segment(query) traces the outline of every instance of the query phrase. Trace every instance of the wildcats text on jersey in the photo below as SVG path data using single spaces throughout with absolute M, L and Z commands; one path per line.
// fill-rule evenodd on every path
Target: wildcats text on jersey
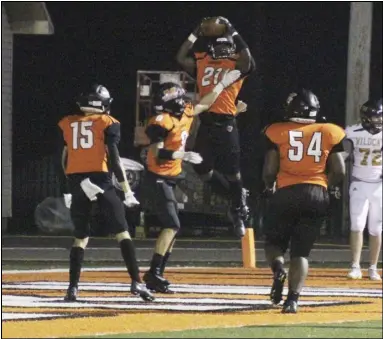
M 357 180 L 371 183 L 380 182 L 382 179 L 382 132 L 373 135 L 363 128 L 361 124 L 346 127 L 347 139 L 351 141 L 353 146 L 352 156 L 353 154 L 353 162 L 352 177 Z
M 360 137 L 356 137 L 355 140 L 356 141 L 355 146 L 367 146 L 381 148 L 382 146 L 382 139 L 374 138 Z

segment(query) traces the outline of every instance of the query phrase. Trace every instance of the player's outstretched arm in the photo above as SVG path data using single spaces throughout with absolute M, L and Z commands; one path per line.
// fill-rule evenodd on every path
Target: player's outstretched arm
M 256 66 L 254 58 L 251 53 L 247 43 L 246 43 L 242 37 L 230 22 L 227 18 L 219 17 L 220 23 L 226 24 L 228 32 L 232 35 L 234 42 L 236 46 L 236 50 L 239 55 L 239 57 L 236 63 L 236 69 L 240 70 L 242 73 L 247 75 L 255 70 Z
M 181 46 L 177 53 L 176 58 L 176 60 L 181 67 L 187 72 L 192 75 L 195 73 L 196 67 L 196 63 L 195 59 L 191 56 L 190 57 L 190 52 L 201 33 L 200 28 L 201 30 L 201 24 L 200 22 L 197 26 Z

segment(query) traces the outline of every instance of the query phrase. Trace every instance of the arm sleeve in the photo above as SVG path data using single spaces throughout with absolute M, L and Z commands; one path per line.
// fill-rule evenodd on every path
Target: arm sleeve
M 124 181 L 124 176 L 123 169 L 120 162 L 120 157 L 118 149 L 118 145 L 120 140 L 120 123 L 114 122 L 105 129 L 105 143 L 108 147 L 110 164 L 111 164 L 111 170 L 114 173 L 119 183 Z

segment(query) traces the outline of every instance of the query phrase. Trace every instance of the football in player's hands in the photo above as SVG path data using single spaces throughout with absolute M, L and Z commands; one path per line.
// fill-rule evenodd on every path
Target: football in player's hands
M 203 36 L 212 37 L 216 37 L 221 36 L 225 33 L 227 29 L 227 25 L 225 23 L 219 22 L 218 17 L 212 17 L 210 18 L 206 18 L 202 20 L 200 28 L 201 33 Z

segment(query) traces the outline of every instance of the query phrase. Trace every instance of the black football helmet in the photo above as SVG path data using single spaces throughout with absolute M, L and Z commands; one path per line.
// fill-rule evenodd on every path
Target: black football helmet
M 186 105 L 186 93 L 184 89 L 179 85 L 170 81 L 165 83 L 161 84 L 158 90 L 154 95 L 153 101 L 155 112 L 166 112 L 172 115 L 177 117 L 181 117 L 184 112 Z
M 361 123 L 363 127 L 367 131 L 372 134 L 376 134 L 382 131 L 382 124 L 383 120 L 382 109 L 382 98 L 378 100 L 373 99 L 366 102 L 361 106 L 360 113 Z
M 319 113 L 320 107 L 319 101 L 316 95 L 312 91 L 304 89 L 300 89 L 300 90 L 296 92 L 290 93 L 286 101 L 285 108 L 286 112 L 285 119 L 291 121 L 302 123 L 312 123 L 316 122 L 317 118 L 317 114 Z
M 210 54 L 213 58 L 214 59 L 223 59 L 231 57 L 235 54 L 236 46 L 233 39 L 232 35 L 227 33 L 225 35 L 218 37 L 215 38 L 209 43 L 208 48 Z
M 113 100 L 111 97 L 109 92 L 107 88 L 98 84 L 94 84 L 90 90 L 81 94 L 77 102 L 77 103 L 80 108 L 80 110 L 86 113 L 110 113 L 110 106 Z

